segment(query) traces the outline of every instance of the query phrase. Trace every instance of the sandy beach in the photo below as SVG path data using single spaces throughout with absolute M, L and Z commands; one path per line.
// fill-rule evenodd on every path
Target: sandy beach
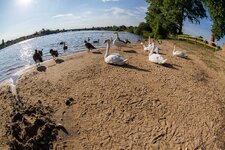
M 161 55 L 169 60 L 165 65 L 159 65 L 152 63 L 148 60 L 148 53 L 143 51 L 143 47 L 139 44 L 133 44 L 131 48 L 123 48 L 120 52 L 113 47 L 109 53 L 117 52 L 128 58 L 127 66 L 119 66 L 109 65 L 104 62 L 104 58 L 105 49 L 100 49 L 101 53 L 97 51 L 76 53 L 72 55 L 58 58 L 57 64 L 54 60 L 43 63 L 41 67 L 33 69 L 20 77 L 16 85 L 17 99 L 12 93 L 9 86 L 6 84 L 1 86 L 0 91 L 0 149 L 19 148 L 28 148 L 44 146 L 46 148 L 58 150 L 65 149 L 67 150 L 76 149 L 131 149 L 135 150 L 178 149 L 225 149 L 225 98 L 225 94 L 224 90 L 225 86 L 225 64 L 223 55 L 219 58 L 212 52 L 200 46 L 176 40 L 178 49 L 184 50 L 189 54 L 187 59 L 180 58 L 172 56 L 173 44 L 174 41 L 165 40 L 161 45 L 157 45 L 161 48 Z

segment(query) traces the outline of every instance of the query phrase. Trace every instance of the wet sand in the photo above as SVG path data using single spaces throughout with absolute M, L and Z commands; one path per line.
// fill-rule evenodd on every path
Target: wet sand
M 224 89 L 225 85 L 224 70 L 224 60 L 217 58 L 212 52 L 206 53 L 206 49 L 184 42 L 177 42 L 177 49 L 187 50 L 188 55 L 188 59 L 177 58 L 172 56 L 173 45 L 173 41 L 165 41 L 160 45 L 162 56 L 168 59 L 166 65 L 158 65 L 148 61 L 148 54 L 144 52 L 140 44 L 135 44 L 130 48 L 123 48 L 122 51 L 117 51 L 116 48 L 112 48 L 111 52 L 118 52 L 128 59 L 128 64 L 124 66 L 119 66 L 109 65 L 105 63 L 103 58 L 105 49 L 100 50 L 102 54 L 95 51 L 89 53 L 83 52 L 60 58 L 57 63 L 53 60 L 42 64 L 38 69 L 35 68 L 20 77 L 17 84 L 16 89 L 18 95 L 16 101 L 8 86 L 2 86 L 0 90 L 0 126 L 0 149 L 6 149 L 9 147 L 8 143 L 11 143 L 11 147 L 19 143 L 22 146 L 50 146 L 47 148 L 62 149 L 162 149 L 199 149 L 203 148 L 210 149 L 224 149 L 224 142 L 225 122 L 224 118 L 225 94 Z M 49 126 L 50 129 L 48 137 L 51 139 L 45 139 L 44 134 Z M 15 124 L 21 128 L 15 130 Z M 35 134 L 29 134 L 31 129 Z M 15 137 L 15 132 L 20 137 Z M 27 140 L 21 140 L 22 137 Z

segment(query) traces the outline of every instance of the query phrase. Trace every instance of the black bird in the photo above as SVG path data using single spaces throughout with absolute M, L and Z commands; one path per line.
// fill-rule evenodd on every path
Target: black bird
M 96 49 L 93 45 L 85 40 L 85 42 L 84 40 L 85 46 L 88 50 L 89 53 L 91 51 L 89 50 Z
M 50 49 L 50 51 L 49 51 L 51 55 L 52 55 L 54 60 L 56 59 L 57 56 L 58 58 L 58 54 L 59 55 L 57 50 Z
M 95 41 L 92 42 L 95 43 L 99 43 L 99 39 Z
M 127 38 L 125 41 L 126 44 L 131 43 Z
M 37 63 L 35 64 L 40 65 L 40 62 L 43 62 L 42 55 L 43 55 L 42 51 L 38 51 L 36 48 L 34 55 L 33 56 L 33 60 Z
M 68 48 L 68 45 L 67 47 L 65 42 L 60 42 L 60 45 L 64 45 L 63 46 L 64 53 Z

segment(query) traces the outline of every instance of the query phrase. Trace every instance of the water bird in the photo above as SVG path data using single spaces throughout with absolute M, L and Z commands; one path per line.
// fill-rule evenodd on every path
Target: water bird
M 65 42 L 60 42 L 60 45 L 63 45 L 63 49 L 65 52 L 68 48 L 68 47 Z
M 95 43 L 99 43 L 99 39 L 95 41 L 92 42 Z
M 85 46 L 88 50 L 89 53 L 91 51 L 89 50 L 96 49 L 93 45 L 85 40 L 85 42 L 84 40 Z
M 127 43 L 124 41 L 120 40 L 118 32 L 113 33 L 116 34 L 116 37 L 113 42 L 113 45 L 117 46 L 119 49 L 120 51 L 122 47 L 127 47 Z
M 43 62 L 42 55 L 43 55 L 42 51 L 38 51 L 36 48 L 34 55 L 33 53 L 33 59 L 37 65 L 38 67 L 40 64 L 40 62 Z
M 176 44 L 174 44 L 173 55 L 174 56 L 181 57 L 185 58 L 183 57 L 187 57 L 187 56 L 186 52 L 180 51 L 181 50 L 176 50 Z
M 56 56 L 57 58 L 59 54 L 57 50 L 50 49 L 49 53 L 50 53 L 55 61 L 56 58 Z
M 126 38 L 125 43 L 127 44 L 130 43 L 128 44 L 132 43 L 127 39 Z
M 144 45 L 143 42 L 139 43 L 143 46 L 145 52 L 150 52 L 153 47 L 153 45 L 151 44 L 147 46 Z
M 104 43 L 108 44 L 107 45 L 106 50 L 106 54 L 105 52 L 104 58 L 105 62 L 109 64 L 120 65 L 124 65 L 128 59 L 124 58 L 124 57 L 117 53 L 114 53 L 109 55 L 108 52 L 109 54 L 110 45 L 110 41 L 108 38 Z
M 143 46 L 145 52 L 151 52 L 151 50 L 153 54 L 154 53 L 159 54 L 160 49 L 156 46 L 155 47 L 154 42 L 150 44 L 147 46 L 145 46 L 141 41 L 141 45 Z
M 166 59 L 165 59 L 161 56 L 163 55 L 153 53 L 154 48 L 155 50 L 155 45 L 154 47 L 149 54 L 149 61 L 150 61 L 157 64 L 163 64 L 168 60 Z

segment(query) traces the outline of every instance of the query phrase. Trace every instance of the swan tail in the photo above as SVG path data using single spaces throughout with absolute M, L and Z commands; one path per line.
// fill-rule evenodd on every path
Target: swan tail
M 124 59 L 123 62 L 127 62 L 128 60 L 129 59 Z
M 162 64 L 164 64 L 167 60 L 168 59 L 164 59 L 161 63 Z

